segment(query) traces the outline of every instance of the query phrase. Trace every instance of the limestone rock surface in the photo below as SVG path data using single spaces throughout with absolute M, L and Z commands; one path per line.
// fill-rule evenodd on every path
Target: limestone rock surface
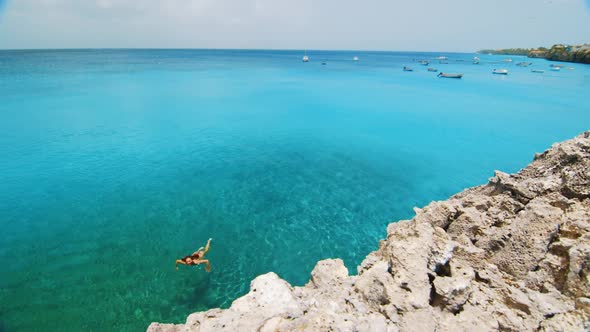
M 358 268 L 358 275 L 349 275 L 341 259 L 331 259 L 318 262 L 312 273 L 309 283 L 302 287 L 293 287 L 273 273 L 262 275 L 253 280 L 248 294 L 234 301 L 228 310 L 215 309 L 190 315 L 184 325 L 152 323 L 148 328 L 148 332 L 276 331 L 590 331 L 590 131 L 573 139 L 553 146 L 542 154 L 538 154 L 530 165 L 514 175 L 497 172 L 486 185 L 468 189 L 442 202 L 434 202 L 421 209 L 416 209 L 416 216 L 411 220 L 393 223 L 388 226 L 386 239 L 380 241 L 378 250 L 369 254 Z

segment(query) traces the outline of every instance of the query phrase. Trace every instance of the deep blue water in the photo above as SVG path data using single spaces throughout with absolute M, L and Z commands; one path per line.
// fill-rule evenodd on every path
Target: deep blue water
M 238 296 L 247 292 L 251 278 L 272 270 L 295 285 L 305 284 L 317 259 L 342 257 L 352 273 L 365 255 L 375 249 L 389 222 L 412 217 L 412 207 L 443 199 L 467 187 L 485 183 L 495 169 L 513 173 L 531 161 L 533 154 L 590 128 L 590 65 L 568 64 L 559 72 L 551 72 L 547 60 L 537 60 L 527 69 L 503 62 L 504 57 L 483 55 L 481 65 L 471 65 L 472 54 L 448 54 L 448 65 L 434 60 L 439 53 L 335 52 L 309 51 L 310 63 L 302 63 L 300 51 L 171 50 L 75 50 L 67 51 L 0 51 L 0 331 L 87 331 L 144 330 L 151 321 L 182 322 L 190 312 L 228 305 Z M 202 267 L 174 269 L 174 261 L 203 245 L 210 236 L 214 239 L 209 255 L 214 271 L 208 275 Z M 442 71 L 465 73 L 463 80 L 439 79 L 417 61 L 425 58 Z M 492 68 L 509 68 L 509 76 L 491 75 Z M 547 70 L 543 75 L 529 72 L 532 68 Z M 403 65 L 413 66 L 415 72 L 403 72 Z

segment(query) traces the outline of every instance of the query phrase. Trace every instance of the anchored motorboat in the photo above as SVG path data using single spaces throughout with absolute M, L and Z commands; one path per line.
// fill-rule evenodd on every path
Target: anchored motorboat
M 508 74 L 508 70 L 506 69 L 494 69 L 493 72 L 493 74 L 506 75 Z
M 461 79 L 463 76 L 463 74 L 459 74 L 443 73 L 442 72 L 438 74 L 437 77 L 442 78 L 450 78 Z

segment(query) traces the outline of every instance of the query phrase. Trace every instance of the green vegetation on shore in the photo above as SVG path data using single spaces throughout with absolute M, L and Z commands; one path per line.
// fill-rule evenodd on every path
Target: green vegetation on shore
M 554 61 L 560 61 L 581 63 L 590 64 L 590 44 L 570 45 L 557 44 L 548 49 L 544 47 L 534 48 L 529 49 L 525 48 L 520 48 L 498 49 L 495 50 L 489 49 L 482 50 L 477 53 L 482 53 L 500 55 L 525 55 L 529 57 L 539 58 L 543 58 Z
M 501 55 L 527 55 L 532 51 L 536 49 L 520 48 L 509 48 L 507 49 L 486 49 L 478 51 L 478 53 L 488 54 Z

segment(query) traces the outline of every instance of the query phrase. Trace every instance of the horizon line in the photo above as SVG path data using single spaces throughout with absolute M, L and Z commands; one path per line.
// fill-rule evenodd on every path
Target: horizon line
M 194 50 L 217 51 L 225 50 L 228 51 L 299 51 L 303 52 L 307 51 L 334 52 L 380 52 L 385 53 L 389 52 L 410 53 L 476 53 L 479 51 L 442 51 L 438 50 L 430 51 L 408 50 L 391 50 L 377 49 L 373 50 L 351 49 L 325 49 L 273 48 L 218 48 L 180 47 L 84 47 L 80 48 L 72 47 L 61 47 L 57 48 L 0 48 L 0 51 L 65 51 L 104 50 Z

